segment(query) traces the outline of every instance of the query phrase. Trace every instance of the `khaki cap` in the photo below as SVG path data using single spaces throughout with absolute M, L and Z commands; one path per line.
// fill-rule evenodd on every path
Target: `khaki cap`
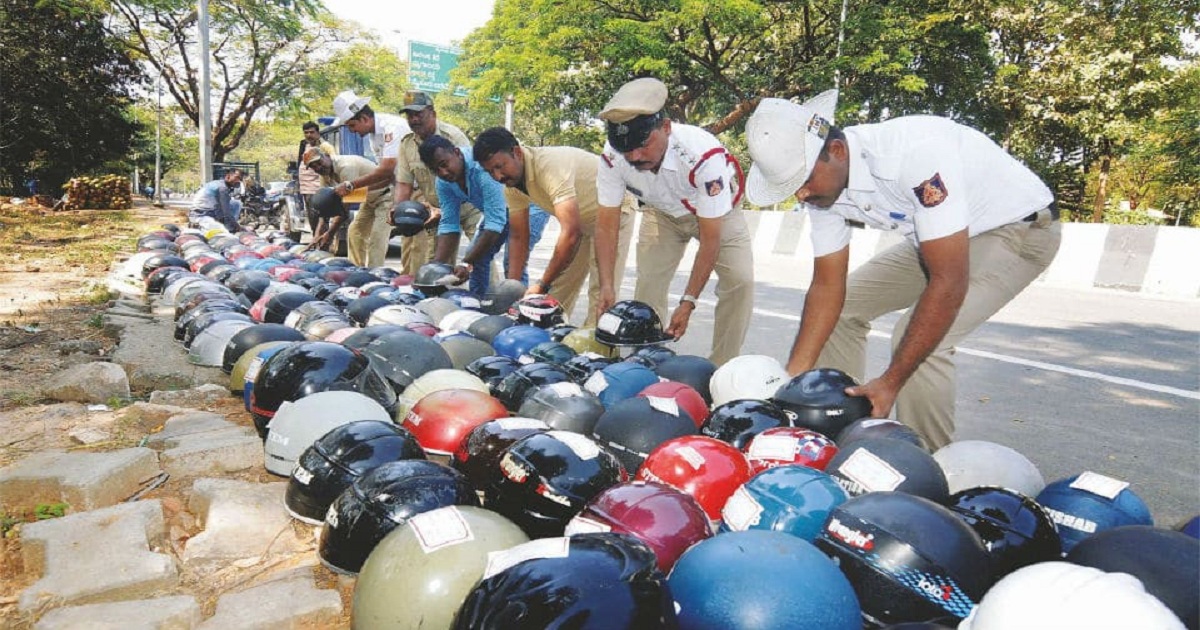
M 638 116 L 656 114 L 662 110 L 666 103 L 668 92 L 666 85 L 660 80 L 650 77 L 644 77 L 627 82 L 614 94 L 599 115 L 601 119 L 611 123 L 625 123 Z

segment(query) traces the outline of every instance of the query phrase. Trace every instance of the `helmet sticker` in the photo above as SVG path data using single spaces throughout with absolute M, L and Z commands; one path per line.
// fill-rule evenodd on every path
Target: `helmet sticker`
M 685 460 L 693 469 L 698 471 L 704 467 L 705 461 L 703 456 L 691 446 L 682 446 L 677 449 L 677 454 Z
M 303 316 L 303 312 L 296 310 L 292 310 L 285 318 L 283 324 L 290 328 L 296 328 L 296 325 Z
M 419 426 L 423 420 L 421 416 L 414 411 L 410 410 L 404 421 L 405 424 L 410 424 L 414 426 Z
M 292 478 L 294 479 L 299 483 L 306 486 L 313 480 L 313 475 L 310 471 L 298 465 L 292 474 Z
M 577 515 L 566 525 L 564 533 L 568 537 L 580 534 L 591 533 L 604 533 L 609 532 L 613 529 L 610 525 L 591 519 L 581 515 Z
M 662 397 L 650 396 L 646 396 L 651 407 L 659 411 L 675 416 L 681 415 L 678 403 L 675 399 Z
M 547 434 L 552 436 L 567 446 L 579 457 L 584 460 L 590 460 L 598 457 L 600 453 L 600 446 L 585 436 L 579 434 L 563 431 L 551 431 Z
M 441 548 L 460 544 L 474 539 L 473 533 L 468 524 L 455 506 L 449 506 L 412 516 L 407 523 L 412 528 L 417 540 L 426 555 Z
M 546 429 L 549 427 L 543 421 L 531 418 L 512 417 L 498 419 L 496 422 L 499 427 L 504 430 L 541 429 Z
M 266 359 L 262 357 L 256 357 L 251 362 L 247 368 L 243 379 L 248 383 L 253 383 Z
M 611 334 L 616 334 L 623 320 L 617 315 L 610 313 L 605 313 L 599 318 L 596 329 Z
M 727 501 L 722 510 L 722 517 L 725 524 L 734 531 L 743 531 L 759 523 L 764 508 L 752 497 L 745 487 L 738 487 Z
M 1124 481 L 1089 471 L 1081 473 L 1070 485 L 1071 488 L 1083 490 L 1110 500 L 1114 499 L 1131 484 Z
M 753 459 L 782 460 L 790 460 L 797 453 L 799 441 L 797 437 L 785 435 L 758 435 L 752 440 L 747 455 Z
M 548 385 L 545 389 L 560 397 L 575 397 L 583 394 L 583 389 L 576 383 L 568 381 L 564 381 Z
M 558 537 L 534 540 L 506 550 L 489 552 L 486 566 L 481 579 L 485 580 L 525 560 L 544 558 L 566 558 L 569 554 L 569 537 Z
M 339 526 L 339 520 L 336 506 L 335 504 L 331 504 L 325 515 L 325 524 L 333 529 L 337 529 Z
M 907 478 L 885 461 L 863 447 L 851 454 L 840 466 L 838 472 L 861 487 L 861 492 L 893 491 Z
M 602 372 L 596 371 L 598 372 L 593 373 L 584 384 L 585 389 L 594 394 L 598 395 L 607 389 L 609 384 Z

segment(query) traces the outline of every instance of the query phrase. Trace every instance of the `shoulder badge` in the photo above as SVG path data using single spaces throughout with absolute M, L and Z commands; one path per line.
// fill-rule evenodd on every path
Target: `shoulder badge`
M 724 188 L 723 178 L 718 178 L 705 183 L 705 188 L 707 195 L 711 197 L 719 195 Z
M 919 203 L 925 207 L 933 207 L 944 201 L 948 197 L 948 192 L 940 176 L 940 173 L 936 173 L 929 179 L 924 181 L 917 186 L 913 188 L 913 190 Z
M 388 133 L 384 135 L 384 143 L 390 143 L 393 141 L 394 135 L 393 133 Z

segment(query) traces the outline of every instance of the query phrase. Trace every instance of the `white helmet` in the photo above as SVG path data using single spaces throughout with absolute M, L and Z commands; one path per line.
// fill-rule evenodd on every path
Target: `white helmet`
M 403 422 L 412 408 L 424 397 L 437 391 L 452 389 L 462 389 L 473 390 L 489 394 L 489 388 L 480 378 L 466 371 L 455 369 L 437 369 L 425 373 L 413 381 L 403 392 L 399 397 L 395 417 L 397 423 Z
M 402 326 L 413 323 L 425 323 L 433 326 L 433 320 L 425 313 L 416 307 L 408 305 L 390 305 L 375 310 L 368 319 L 367 327 L 384 324 L 398 325 Z
M 193 364 L 204 366 L 222 367 L 226 347 L 235 334 L 248 327 L 254 326 L 256 322 L 240 320 L 226 320 L 213 323 L 197 334 L 189 349 L 188 361 Z
M 282 476 L 290 475 L 302 453 L 317 440 L 333 429 L 348 423 L 361 420 L 377 420 L 391 423 L 391 417 L 379 403 L 360 393 L 347 391 L 326 391 L 309 395 L 292 402 L 283 402 L 270 422 L 268 434 L 264 443 L 265 467 L 271 473 Z
M 783 366 L 774 358 L 762 355 L 744 355 L 733 358 L 715 371 L 710 379 L 709 386 L 713 407 L 738 399 L 758 399 L 765 400 L 771 397 L 789 377 Z
M 1025 630 L 1031 628 L 1137 628 L 1141 630 L 1182 630 L 1185 626 L 1160 600 L 1147 593 L 1139 579 L 1125 573 L 1107 573 L 1097 569 L 1064 562 L 1043 562 L 1022 568 L 1008 575 L 993 586 L 965 620 L 958 626 L 959 630 Z
M 441 297 L 430 297 L 420 301 L 414 306 L 430 317 L 430 323 L 437 325 L 444 318 L 448 315 L 461 309 L 458 304 L 451 300 Z
M 180 294 L 184 288 L 196 282 L 212 282 L 209 279 L 201 275 L 184 275 L 177 280 L 173 281 L 164 288 L 163 294 L 161 300 L 161 304 L 167 304 L 173 307 L 179 306 L 180 300 Z
M 996 486 L 1016 491 L 1031 497 L 1036 497 L 1046 485 L 1043 477 L 1035 465 L 1023 455 L 1009 447 L 991 442 L 978 440 L 965 440 L 951 443 L 935 452 L 933 456 L 945 474 L 950 493 L 956 493 L 965 489 L 984 486 Z
M 480 319 L 488 315 L 480 311 L 465 309 L 458 309 L 444 316 L 437 324 L 440 329 L 444 332 L 466 332 L 471 324 Z

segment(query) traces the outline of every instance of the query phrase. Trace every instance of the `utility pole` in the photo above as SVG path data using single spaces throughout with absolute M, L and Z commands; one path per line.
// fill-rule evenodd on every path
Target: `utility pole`
M 162 206 L 161 175 L 161 142 L 162 108 L 161 103 L 162 89 L 161 91 L 162 76 L 160 71 L 156 83 L 156 133 L 155 156 L 154 197 L 153 202 L 157 205 Z
M 513 94 L 508 94 L 505 99 L 505 128 L 511 131 L 513 126 L 513 122 L 515 98 Z
M 210 78 L 209 19 L 208 8 L 208 0 L 198 0 L 198 24 L 200 51 L 200 63 L 201 69 L 199 103 L 199 141 L 201 186 L 212 179 L 211 145 Z

